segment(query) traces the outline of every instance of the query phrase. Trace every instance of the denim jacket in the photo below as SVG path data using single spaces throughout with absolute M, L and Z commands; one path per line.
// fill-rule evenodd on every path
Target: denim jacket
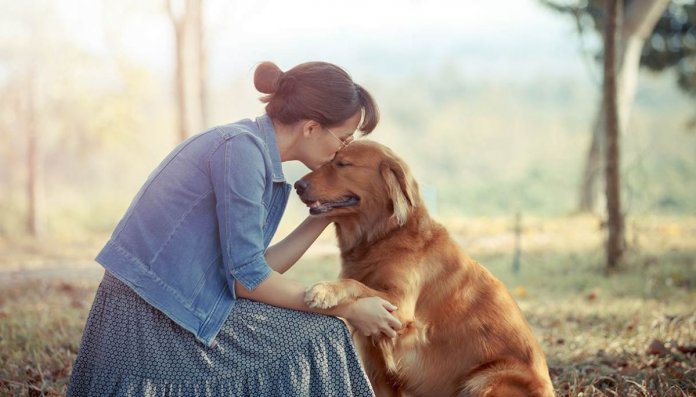
M 263 255 L 276 230 L 286 205 L 291 189 L 284 177 L 274 129 L 270 118 L 265 114 L 254 121 L 248 119 L 214 128 L 189 138 L 172 151 L 152 173 L 135 197 L 124 216 L 117 225 L 110 239 L 95 260 L 129 286 L 144 299 L 210 347 L 214 339 L 235 304 L 235 279 L 251 291 L 272 273 Z

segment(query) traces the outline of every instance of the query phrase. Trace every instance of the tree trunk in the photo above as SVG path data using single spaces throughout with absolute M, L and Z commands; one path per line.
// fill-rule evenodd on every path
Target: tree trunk
M 640 57 L 645 41 L 653 30 L 657 22 L 669 3 L 669 0 L 633 0 L 625 11 L 619 44 L 617 45 L 618 63 L 618 101 L 619 123 L 620 127 L 626 129 L 637 86 L 637 80 L 640 67 Z M 602 102 L 598 109 L 582 175 L 579 195 L 578 210 L 582 212 L 590 212 L 595 209 L 598 195 L 598 187 L 602 166 L 602 154 L 605 146 L 602 141 L 605 134 L 604 110 L 605 106 Z
M 204 26 L 202 4 L 202 0 L 198 0 L 197 14 L 195 20 L 195 25 L 196 41 L 198 60 L 197 70 L 198 74 L 199 99 L 200 113 L 202 128 L 208 127 L 207 74 L 207 49 L 205 44 Z
M 602 163 L 601 158 L 602 152 L 600 143 L 603 138 L 605 121 L 604 104 L 602 100 L 600 110 L 596 116 L 593 126 L 591 140 L 586 159 L 581 182 L 578 208 L 579 212 L 592 212 L 596 204 L 596 198 L 598 195 L 597 182 L 600 177 Z
M 188 124 L 186 100 L 184 80 L 184 60 L 183 35 L 181 23 L 173 18 L 175 34 L 175 44 L 176 48 L 175 53 L 175 88 L 177 108 L 178 133 L 180 142 L 186 139 L 188 135 Z
M 35 238 L 41 234 L 39 207 L 39 160 L 36 118 L 36 110 L 34 74 L 30 71 L 26 79 L 24 111 L 24 125 L 26 133 L 26 170 L 27 174 L 26 181 L 26 188 L 27 210 L 25 224 L 26 232 L 31 236 Z
M 640 66 L 641 53 L 645 43 L 654 29 L 659 19 L 669 4 L 671 0 L 635 0 L 629 3 L 629 7 L 625 9 L 621 18 L 621 32 L 619 45 L 617 49 L 621 56 L 617 65 L 619 75 L 618 100 L 618 107 L 620 126 L 625 130 L 635 96 Z
M 206 103 L 206 70 L 207 66 L 203 35 L 202 0 L 185 0 L 177 2 L 173 0 L 167 0 L 166 5 L 175 32 L 175 85 L 179 139 L 184 140 L 190 135 L 201 130 L 207 124 Z
M 617 267 L 621 260 L 624 247 L 624 222 L 621 210 L 620 179 L 620 152 L 619 148 L 620 140 L 620 125 L 617 94 L 616 33 L 617 27 L 621 22 L 621 16 L 622 0 L 608 0 L 607 5 L 607 17 L 604 42 L 604 82 L 603 87 L 606 122 L 606 189 L 608 221 L 607 260 L 607 265 L 609 269 Z

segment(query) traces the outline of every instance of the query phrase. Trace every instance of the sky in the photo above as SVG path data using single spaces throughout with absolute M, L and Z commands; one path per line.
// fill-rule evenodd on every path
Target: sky
M 284 69 L 308 60 L 326 60 L 343 66 L 355 74 L 401 74 L 415 71 L 426 72 L 434 65 L 450 62 L 458 63 L 467 75 L 501 79 L 552 74 L 567 76 L 587 74 L 572 21 L 541 6 L 536 0 L 458 1 L 373 0 L 331 1 L 302 0 L 284 1 L 259 0 L 244 1 L 204 0 L 212 81 L 220 81 L 238 74 L 250 74 L 257 62 L 271 59 Z M 64 0 L 56 4 L 59 13 L 74 40 L 94 52 L 105 52 L 115 45 L 139 63 L 147 65 L 163 75 L 171 74 L 173 51 L 173 33 L 163 5 L 165 1 L 139 2 L 132 0 L 112 3 L 89 0 Z

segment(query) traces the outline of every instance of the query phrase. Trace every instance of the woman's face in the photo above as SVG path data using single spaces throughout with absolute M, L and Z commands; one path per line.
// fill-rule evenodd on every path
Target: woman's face
M 351 141 L 358 126 L 361 120 L 362 112 L 359 111 L 342 124 L 334 127 L 328 128 L 312 121 L 305 124 L 304 142 L 302 148 L 300 161 L 310 169 L 315 170 L 333 159 L 336 153 Z

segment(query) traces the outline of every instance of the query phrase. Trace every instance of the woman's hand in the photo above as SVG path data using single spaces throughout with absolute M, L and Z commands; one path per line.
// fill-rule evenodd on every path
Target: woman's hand
M 368 336 L 376 336 L 383 334 L 388 337 L 396 337 L 396 331 L 402 328 L 401 322 L 392 314 L 397 308 L 389 302 L 379 297 L 372 297 L 362 298 L 327 309 L 310 308 L 304 301 L 306 287 L 274 271 L 252 291 L 247 290 L 239 281 L 235 279 L 235 292 L 237 297 L 249 299 L 280 307 L 343 317 L 362 334 Z
M 389 302 L 379 297 L 368 297 L 358 299 L 354 302 L 347 305 L 342 316 L 354 327 L 362 334 L 366 336 L 377 336 L 381 334 L 391 338 L 396 336 L 396 331 L 400 330 L 402 326 L 401 322 L 397 318 L 390 313 L 398 308 Z

